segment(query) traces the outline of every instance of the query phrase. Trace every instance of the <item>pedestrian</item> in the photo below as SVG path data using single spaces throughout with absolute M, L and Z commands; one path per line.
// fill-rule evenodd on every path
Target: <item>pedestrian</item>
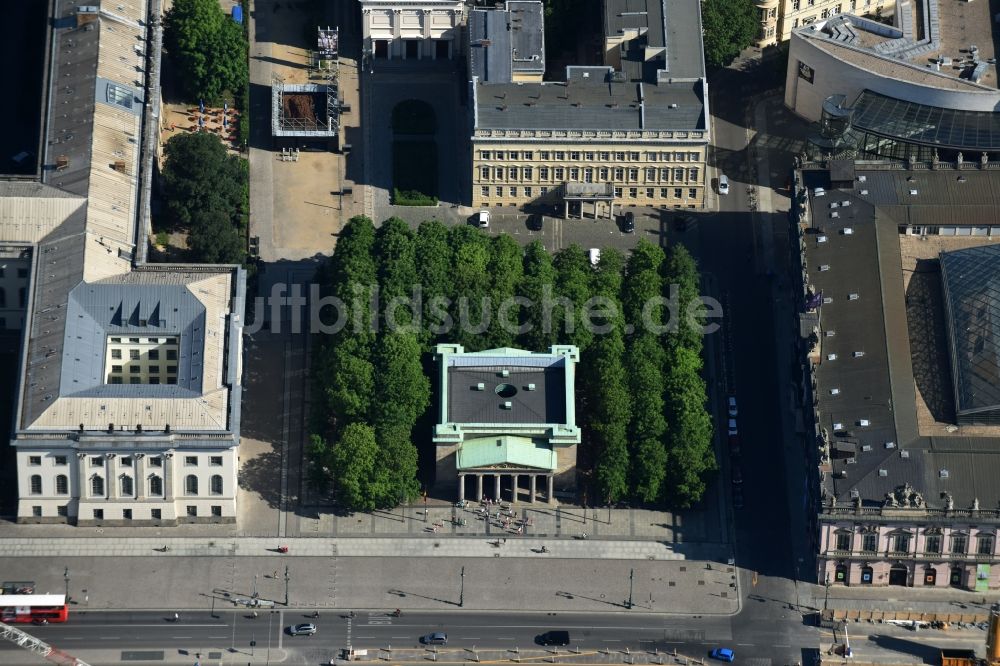
M 517 529 L 517 533 L 518 535 L 522 535 L 523 531 L 523 527 L 518 527 Z
M 278 574 L 277 570 L 274 570 L 272 576 L 272 578 L 276 579 Z

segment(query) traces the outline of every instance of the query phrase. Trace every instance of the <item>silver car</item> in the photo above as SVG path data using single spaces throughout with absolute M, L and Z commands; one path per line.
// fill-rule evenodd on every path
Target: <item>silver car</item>
M 314 635 L 317 631 L 316 625 L 309 623 L 302 624 L 294 625 L 288 627 L 288 633 L 293 636 L 304 635 Z

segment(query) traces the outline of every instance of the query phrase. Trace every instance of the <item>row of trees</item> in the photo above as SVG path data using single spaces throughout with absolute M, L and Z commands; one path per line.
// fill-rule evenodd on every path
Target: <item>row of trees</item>
M 328 293 L 348 305 L 340 311 L 346 325 L 337 333 L 321 340 L 314 363 L 318 421 L 312 443 L 312 480 L 322 486 L 334 479 L 338 500 L 349 508 L 366 510 L 388 506 L 417 494 L 417 450 L 412 443 L 413 429 L 429 405 L 431 389 L 429 351 L 438 342 L 456 342 L 470 351 L 509 346 L 541 351 L 554 344 L 574 344 L 582 350 L 577 383 L 577 413 L 585 436 L 577 461 L 593 502 L 613 502 L 628 499 L 687 507 L 701 498 L 705 476 L 715 468 L 704 382 L 700 375 L 701 336 L 697 321 L 682 320 L 670 331 L 668 311 L 659 299 L 677 291 L 679 313 L 698 303 L 698 273 L 691 256 L 679 245 L 668 253 L 643 240 L 627 259 L 615 249 L 605 249 L 596 268 L 581 247 L 573 245 L 551 256 L 538 241 L 523 248 L 507 235 L 489 237 L 468 226 L 446 227 L 437 221 L 425 222 L 414 232 L 400 219 L 388 219 L 377 231 L 369 219 L 358 216 L 344 228 L 324 280 Z
M 228 153 L 218 136 L 211 133 L 182 133 L 171 137 L 164 146 L 165 161 L 162 172 L 163 195 L 167 226 L 188 228 L 190 232 L 188 243 L 195 262 L 208 263 L 241 264 L 245 261 L 245 237 L 248 201 L 246 161 Z

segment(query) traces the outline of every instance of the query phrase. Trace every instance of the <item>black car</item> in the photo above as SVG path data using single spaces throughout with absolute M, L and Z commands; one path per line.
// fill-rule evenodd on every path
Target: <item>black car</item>
M 532 214 L 528 216 L 526 221 L 526 225 L 529 230 L 537 231 L 543 229 L 543 223 L 544 217 L 540 214 Z
M 630 233 L 634 232 L 635 228 L 635 217 L 633 212 L 626 212 L 623 217 L 622 222 L 622 231 L 626 233 Z
M 544 633 L 536 637 L 536 643 L 545 646 L 569 646 L 570 638 L 568 631 L 557 630 Z

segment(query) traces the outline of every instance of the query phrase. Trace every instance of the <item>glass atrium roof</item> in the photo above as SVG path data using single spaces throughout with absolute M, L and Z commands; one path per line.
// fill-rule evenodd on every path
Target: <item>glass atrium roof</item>
M 852 126 L 878 135 L 924 145 L 971 151 L 1000 151 L 1000 113 L 949 109 L 905 101 L 866 90 L 856 100 L 852 117 Z

